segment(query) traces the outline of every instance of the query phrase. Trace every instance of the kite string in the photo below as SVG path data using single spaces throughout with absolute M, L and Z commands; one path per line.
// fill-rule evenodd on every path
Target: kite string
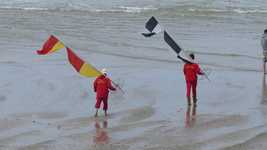
M 209 78 L 210 75 L 212 71 L 210 68 L 203 68 L 202 71 L 204 73 L 204 77 L 209 81 L 211 81 Z M 203 80 L 203 78 L 200 78 L 200 80 Z
M 113 84 L 124 94 L 125 94 L 124 90 L 120 87 L 120 85 L 116 83 L 112 80 L 111 79 L 112 83 Z

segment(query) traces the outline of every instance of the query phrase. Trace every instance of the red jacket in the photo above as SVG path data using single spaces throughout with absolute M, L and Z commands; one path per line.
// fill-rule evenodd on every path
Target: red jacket
M 184 71 L 183 69 L 186 81 L 192 81 L 197 80 L 197 76 L 198 74 L 203 75 L 203 73 L 200 68 L 198 64 L 194 63 L 186 63 L 184 66 Z
M 112 90 L 117 90 L 112 86 L 111 81 L 108 77 L 103 76 L 105 75 L 100 75 L 102 76 L 97 77 L 95 81 L 94 82 L 94 91 L 98 94 L 95 96 L 100 97 L 107 98 L 109 93 L 109 89 Z

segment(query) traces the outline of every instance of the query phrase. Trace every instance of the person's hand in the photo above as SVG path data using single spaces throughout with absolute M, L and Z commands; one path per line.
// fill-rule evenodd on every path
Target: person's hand
M 117 84 L 113 84 L 112 88 L 111 89 L 112 91 L 116 91 L 118 87 L 118 85 Z

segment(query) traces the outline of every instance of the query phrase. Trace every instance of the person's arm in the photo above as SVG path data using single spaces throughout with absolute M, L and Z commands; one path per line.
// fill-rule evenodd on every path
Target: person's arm
M 112 86 L 111 80 L 109 78 L 108 80 L 108 88 L 113 91 L 116 91 L 116 88 Z
M 201 69 L 197 63 L 197 74 L 202 75 L 206 74 L 201 70 Z

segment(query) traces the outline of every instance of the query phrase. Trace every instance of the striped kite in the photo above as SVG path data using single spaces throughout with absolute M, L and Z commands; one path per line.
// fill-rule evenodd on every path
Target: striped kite
M 41 50 L 37 50 L 37 54 L 42 55 L 44 55 L 52 53 L 61 49 L 65 47 L 63 43 L 56 38 L 55 36 L 51 35 L 50 36 L 48 39 L 44 44 Z
M 87 63 L 77 56 L 70 48 L 66 47 L 67 51 L 68 59 L 70 63 L 75 69 L 75 70 L 83 76 L 88 77 L 96 77 L 101 75 L 102 73 L 93 66 Z

